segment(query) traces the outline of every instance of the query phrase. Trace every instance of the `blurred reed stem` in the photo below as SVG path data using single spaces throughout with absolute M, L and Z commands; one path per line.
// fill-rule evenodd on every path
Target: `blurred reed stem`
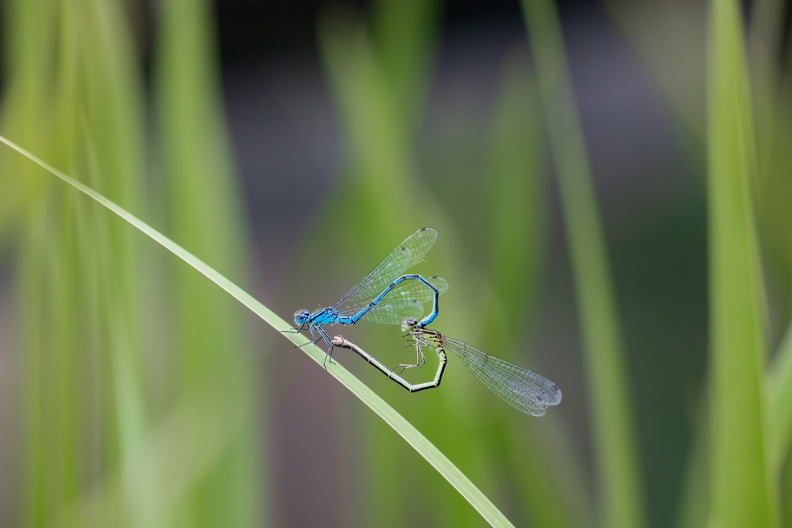
M 608 257 L 584 142 L 570 81 L 558 16 L 553 3 L 547 0 L 522 0 L 522 6 L 535 61 L 541 106 L 545 114 L 547 134 L 557 173 L 580 320 L 584 337 L 583 348 L 587 386 L 590 396 L 590 423 L 592 428 L 600 509 L 600 526 L 634 528 L 645 525 L 645 520 L 638 452 L 632 416 L 630 392 Z
M 757 526 L 776 526 L 778 513 L 775 487 L 770 487 L 766 431 L 765 395 L 762 387 L 763 369 L 766 359 L 764 328 L 761 305 L 762 299 L 753 197 L 757 184 L 757 165 L 753 117 L 738 4 L 731 0 L 716 0 L 711 3 L 710 44 L 708 76 L 708 186 L 710 265 L 711 370 L 710 375 L 710 509 L 708 523 L 724 527 Z

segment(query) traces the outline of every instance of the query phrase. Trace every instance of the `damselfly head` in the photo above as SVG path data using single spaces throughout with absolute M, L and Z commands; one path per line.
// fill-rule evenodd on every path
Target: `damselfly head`
M 302 309 L 295 312 L 294 316 L 294 320 L 297 325 L 302 325 L 306 323 L 310 315 L 310 311 Z
M 406 332 L 410 331 L 414 328 L 417 323 L 416 319 L 411 317 L 407 317 L 403 322 L 402 325 L 402 331 Z

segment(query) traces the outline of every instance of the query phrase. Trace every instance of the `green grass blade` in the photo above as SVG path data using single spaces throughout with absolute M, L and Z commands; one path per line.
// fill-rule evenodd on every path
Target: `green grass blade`
M 441 4 L 436 0 L 424 0 L 412 2 L 404 2 L 400 0 L 378 0 L 374 5 L 374 13 L 372 18 L 373 32 L 379 48 L 384 74 L 389 78 L 394 99 L 402 111 L 402 116 L 409 130 L 415 130 L 423 118 L 423 99 L 425 98 L 430 77 L 428 70 L 434 55 L 426 52 L 433 49 L 437 31 Z
M 708 75 L 708 178 L 710 266 L 711 368 L 710 392 L 711 430 L 710 435 L 711 525 L 723 527 L 773 526 L 777 524 L 776 498 L 769 484 L 764 417 L 763 393 L 761 385 L 765 351 L 760 305 L 758 258 L 751 192 L 756 173 L 753 121 L 748 90 L 748 74 L 745 66 L 740 16 L 736 2 L 724 0 L 711 1 L 710 56 Z
M 111 467 L 121 461 L 121 472 L 127 475 L 134 469 L 122 463 L 128 454 L 139 450 L 144 441 L 151 417 L 147 406 L 143 356 L 138 352 L 144 347 L 141 332 L 134 330 L 141 327 L 146 309 L 140 286 L 148 270 L 139 238 L 121 222 L 103 223 L 101 208 L 93 204 L 86 208 L 78 206 L 84 238 L 80 252 L 86 262 L 79 266 L 91 278 L 92 294 L 88 297 L 96 300 L 86 319 L 101 339 L 92 349 L 92 363 L 102 367 L 93 390 L 97 395 L 106 390 L 106 399 L 112 403 L 102 408 L 103 416 L 96 416 L 102 432 L 98 440 L 105 457 L 96 465 L 104 468 Z M 143 89 L 138 76 L 132 37 L 127 26 L 123 7 L 118 1 L 86 3 L 71 19 L 70 29 L 80 47 L 82 101 L 81 130 L 77 140 L 86 154 L 93 185 L 129 208 L 140 209 L 142 202 L 145 127 L 143 121 Z M 115 504 L 134 504 L 135 518 L 147 526 L 156 526 L 150 512 L 159 495 L 157 488 L 140 486 Z M 63 11 L 68 12 L 76 6 L 65 1 Z M 75 376 L 75 383 L 86 383 Z
M 689 450 L 686 474 L 681 488 L 680 501 L 677 512 L 676 527 L 681 528 L 698 528 L 706 525 L 709 512 L 710 501 L 709 462 L 708 451 L 710 442 L 709 435 L 710 431 L 705 427 L 699 427 L 696 431 Z M 699 422 L 706 423 L 706 415 L 703 404 L 698 416 L 704 417 Z
M 792 526 L 791 519 L 792 521 L 792 500 L 789 500 L 792 496 L 789 490 L 792 490 L 792 458 L 788 456 L 779 473 L 779 481 L 780 489 L 784 490 L 782 496 L 780 511 L 780 518 L 786 521 L 781 526 L 787 527 Z
M 289 325 L 237 286 L 199 259 L 149 225 L 93 189 L 63 173 L 3 136 L 0 136 L 0 141 L 100 204 L 114 213 L 181 259 L 211 280 L 275 328 L 281 330 L 290 329 Z
M 249 262 L 241 201 L 228 147 L 219 86 L 219 67 L 216 60 L 211 7 L 206 0 L 158 3 L 159 27 L 154 66 L 153 84 L 155 91 L 163 176 L 157 180 L 167 201 L 167 232 L 243 287 L 246 283 L 245 265 Z M 219 350 L 249 350 L 250 345 L 246 337 L 245 324 L 232 300 L 174 259 L 170 259 L 169 274 L 172 279 L 173 327 L 178 329 L 179 345 L 173 355 L 179 367 L 175 377 L 182 390 L 198 398 L 216 399 L 247 418 L 239 421 L 248 427 L 236 429 L 225 456 L 219 459 L 208 478 L 197 480 L 185 499 L 176 524 L 186 523 L 196 528 L 221 524 L 237 526 L 260 526 L 269 509 L 258 478 L 267 471 L 251 472 L 250 467 L 266 468 L 259 459 L 259 454 L 269 452 L 261 440 L 259 419 L 269 412 L 268 401 L 256 394 L 257 381 L 250 354 L 217 354 Z
M 522 0 L 522 6 L 535 57 L 540 94 L 546 117 L 550 145 L 557 167 L 563 212 L 584 339 L 584 354 L 588 387 L 591 397 L 591 420 L 601 500 L 601 526 L 633 528 L 643 526 L 645 517 L 636 444 L 630 407 L 630 396 L 610 271 L 584 144 L 568 74 L 557 13 L 549 0 Z
M 338 363 L 328 363 L 327 371 L 386 422 L 422 456 L 493 526 L 512 526 L 510 522 L 474 484 L 452 464 L 449 459 L 389 405 Z M 91 188 L 70 177 L 4 137 L 0 135 L 0 142 L 21 154 L 77 190 L 88 196 L 120 217 L 147 236 L 175 255 L 216 284 L 278 331 L 292 330 L 290 325 L 220 273 L 176 243 L 152 227 Z M 315 345 L 302 347 L 303 351 L 319 364 L 324 364 L 325 352 Z M 305 341 L 304 335 L 285 333 L 284 337 L 301 346 Z
M 769 451 L 770 467 L 775 476 L 783 469 L 784 461 L 788 454 L 792 443 L 792 324 L 787 329 L 773 363 L 766 376 L 766 383 L 768 403 L 768 432 L 770 436 Z
M 483 172 L 487 176 L 479 194 L 487 212 L 483 220 L 489 222 L 482 230 L 492 234 L 486 267 L 492 277 L 492 288 L 499 294 L 490 305 L 479 302 L 487 334 L 487 345 L 494 350 L 519 351 L 531 338 L 533 314 L 539 310 L 540 286 L 547 276 L 544 265 L 548 251 L 547 177 L 544 153 L 545 145 L 534 79 L 530 71 L 527 49 L 521 47 L 511 50 L 504 60 L 497 105 L 493 112 L 487 166 Z M 504 436 L 505 447 L 496 450 L 519 477 L 515 481 L 514 486 L 526 519 L 535 527 L 588 526 L 593 510 L 579 458 L 568 442 L 568 437 L 559 425 L 558 414 L 550 413 L 542 419 L 542 428 L 527 430 L 521 421 L 509 421 Z

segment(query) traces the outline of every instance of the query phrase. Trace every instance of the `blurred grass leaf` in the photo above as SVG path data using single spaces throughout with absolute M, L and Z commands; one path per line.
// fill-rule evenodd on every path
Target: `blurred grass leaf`
M 768 403 L 768 431 L 770 435 L 769 454 L 771 473 L 777 475 L 783 470 L 783 465 L 792 445 L 792 323 L 787 329 L 779 349 L 766 377 L 766 395 Z
M 708 78 L 708 178 L 710 265 L 711 366 L 710 381 L 710 474 L 711 506 L 709 524 L 722 527 L 773 526 L 777 524 L 777 502 L 768 477 L 767 446 L 762 371 L 765 360 L 765 348 L 760 305 L 761 301 L 758 250 L 755 228 L 752 197 L 756 184 L 757 170 L 753 121 L 738 4 L 734 1 L 716 0 L 711 3 L 710 44 Z
M 583 138 L 567 68 L 558 16 L 553 3 L 548 0 L 522 0 L 523 13 L 534 53 L 540 97 L 545 117 L 550 146 L 557 168 L 562 206 L 581 323 L 583 328 L 585 368 L 591 400 L 590 415 L 601 499 L 601 526 L 633 528 L 644 526 L 645 520 L 637 447 L 630 406 L 631 401 L 617 312 L 606 249 Z

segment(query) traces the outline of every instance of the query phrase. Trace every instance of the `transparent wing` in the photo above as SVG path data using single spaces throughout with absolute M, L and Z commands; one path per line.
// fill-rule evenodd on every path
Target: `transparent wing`
M 370 316 L 371 312 L 375 312 L 385 310 L 387 305 L 397 300 L 402 300 L 420 305 L 433 302 L 434 292 L 423 283 L 415 279 L 411 279 L 403 282 L 390 291 L 379 303 L 363 316 L 363 319 L 376 322 L 382 322 L 374 319 Z M 342 309 L 338 309 L 339 315 L 353 315 L 369 305 L 373 297 L 376 297 L 380 292 L 369 298 L 361 299 L 357 302 L 353 304 L 349 304 Z M 441 277 L 435 276 L 425 277 L 442 295 L 448 288 L 448 282 Z M 393 323 L 389 322 L 385 324 L 401 324 L 405 317 L 411 317 L 414 312 L 410 311 L 410 315 L 406 315 L 400 320 Z M 423 313 L 423 308 L 421 305 L 419 314 Z
M 363 308 L 375 297 L 379 294 L 397 278 L 404 274 L 405 270 L 422 261 L 424 256 L 434 244 L 437 238 L 437 231 L 432 228 L 426 227 L 415 232 L 398 246 L 376 267 L 359 283 L 351 289 L 333 305 L 333 308 L 343 307 L 339 312 L 348 313 L 356 306 Z M 430 290 L 424 286 L 425 290 Z
M 494 356 L 489 355 L 463 342 L 443 336 L 435 331 L 424 329 L 419 338 L 434 347 L 441 343 L 444 348 L 457 356 L 476 377 L 490 390 L 516 409 L 534 416 L 542 416 L 548 407 L 559 404 L 563 396 L 560 388 L 553 382 L 529 370 Z
M 403 282 L 393 289 L 383 300 L 395 298 L 412 298 L 423 303 L 433 301 L 434 292 L 424 284 L 417 280 L 411 279 Z M 439 290 L 440 294 L 446 292 L 449 286 L 448 282 L 444 278 L 437 276 L 426 276 L 426 280 Z
M 379 303 L 362 317 L 365 321 L 387 324 L 400 325 L 407 318 L 413 318 L 420 321 L 424 314 L 424 304 L 413 298 L 404 298 L 390 299 L 388 296 Z M 429 290 L 424 286 L 425 289 Z
M 426 254 L 433 246 L 437 240 L 438 234 L 435 229 L 429 227 L 425 227 L 420 229 L 403 242 L 401 246 L 406 247 L 410 250 L 412 257 L 408 265 L 408 269 L 423 261 Z

